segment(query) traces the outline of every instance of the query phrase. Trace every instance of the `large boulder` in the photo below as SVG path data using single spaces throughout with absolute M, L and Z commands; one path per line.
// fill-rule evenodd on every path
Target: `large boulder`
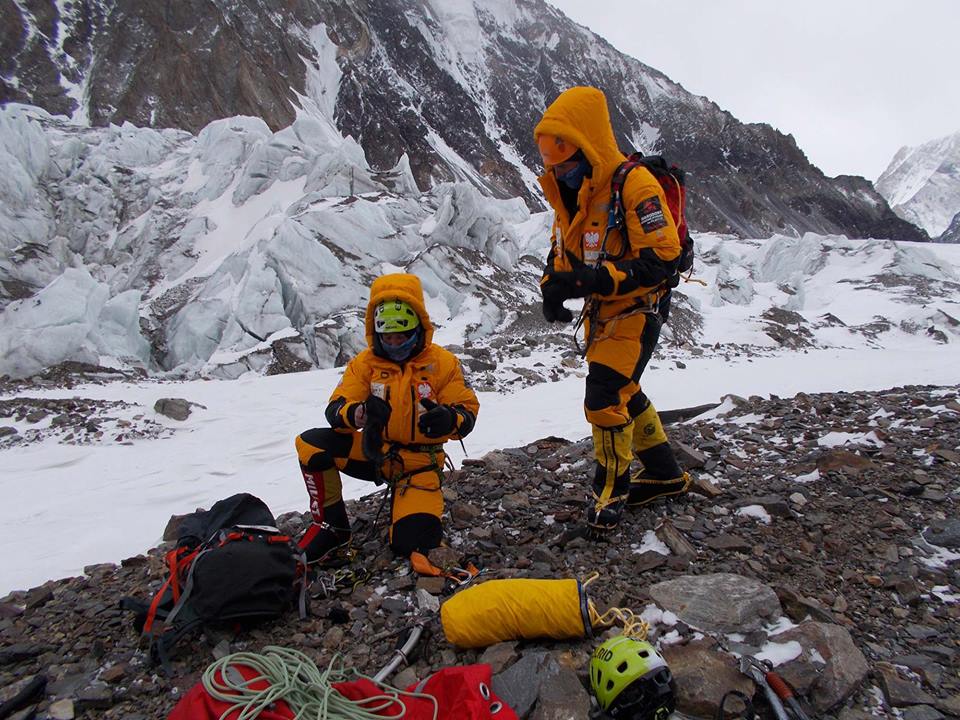
M 662 649 L 662 654 L 670 668 L 675 680 L 678 706 L 676 710 L 685 715 L 707 718 L 714 718 L 724 695 L 731 690 L 737 690 L 750 697 L 754 692 L 754 682 L 740 672 L 733 656 L 713 650 L 710 641 L 699 641 L 683 646 L 667 646 Z
M 840 703 L 852 694 L 867 676 L 869 668 L 866 658 L 854 643 L 848 631 L 839 625 L 809 621 L 776 636 L 777 642 L 798 641 L 803 649 L 800 656 L 778 668 L 781 675 L 800 692 L 806 694 L 817 712 L 824 712 Z M 823 667 L 818 673 L 811 673 L 810 669 L 817 666 Z
M 779 599 L 771 588 L 753 579 L 733 574 L 720 573 L 700 576 L 684 576 L 650 586 L 648 594 L 661 608 L 672 611 L 685 623 L 703 631 L 713 633 L 752 632 L 782 615 Z

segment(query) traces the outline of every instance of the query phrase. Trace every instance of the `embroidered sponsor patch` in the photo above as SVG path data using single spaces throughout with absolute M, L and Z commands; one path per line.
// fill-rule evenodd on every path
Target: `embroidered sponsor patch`
M 645 233 L 649 233 L 655 230 L 666 227 L 668 223 L 666 221 L 659 197 L 653 196 L 643 200 L 636 206 L 636 212 L 640 221 L 642 228 Z

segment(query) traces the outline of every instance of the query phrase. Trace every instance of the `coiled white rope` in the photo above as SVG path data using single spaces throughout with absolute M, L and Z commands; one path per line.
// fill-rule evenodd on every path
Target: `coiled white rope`
M 434 697 L 426 694 L 404 692 L 376 682 L 383 690 L 383 694 L 360 700 L 350 700 L 335 690 L 333 684 L 364 678 L 375 681 L 346 666 L 338 653 L 322 672 L 309 657 L 299 651 L 277 646 L 266 646 L 262 653 L 242 652 L 228 655 L 212 663 L 202 675 L 203 686 L 211 697 L 231 705 L 219 718 L 234 717 L 238 720 L 253 720 L 277 701 L 285 701 L 297 720 L 365 720 L 382 718 L 385 710 L 395 707 L 400 712 L 390 717 L 402 718 L 408 715 L 404 699 L 415 698 L 428 699 L 433 705 L 433 719 L 437 719 L 438 705 Z M 246 681 L 234 665 L 243 665 L 257 673 Z M 255 690 L 249 686 L 264 680 L 269 684 L 263 689 Z

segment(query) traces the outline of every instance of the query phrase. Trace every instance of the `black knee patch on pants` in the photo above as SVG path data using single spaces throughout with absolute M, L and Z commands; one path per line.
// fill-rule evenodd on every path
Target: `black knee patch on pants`
M 416 551 L 426 553 L 431 549 L 440 546 L 442 539 L 442 526 L 440 518 L 427 513 L 417 513 L 403 517 L 392 525 L 391 549 L 398 555 L 405 557 L 409 556 L 411 552 Z
M 300 438 L 304 442 L 318 450 L 310 459 L 309 463 L 304 468 L 308 471 L 322 471 L 334 467 L 334 458 L 343 458 L 349 455 L 352 444 L 352 438 L 350 434 L 337 432 L 329 428 L 315 428 L 301 433 Z
M 627 404 L 627 409 L 630 417 L 635 418 L 642 414 L 650 405 L 650 401 L 643 391 L 639 391 L 630 398 Z
M 588 373 L 585 384 L 585 390 L 584 407 L 590 411 L 598 411 L 611 406 L 615 407 L 620 404 L 619 390 L 631 382 L 628 378 L 611 368 L 600 363 L 592 362 L 588 368 Z
M 645 368 L 652 356 L 659 338 L 662 326 L 659 316 L 648 313 L 641 337 L 641 352 L 636 366 L 634 370 L 632 380 L 638 383 Z

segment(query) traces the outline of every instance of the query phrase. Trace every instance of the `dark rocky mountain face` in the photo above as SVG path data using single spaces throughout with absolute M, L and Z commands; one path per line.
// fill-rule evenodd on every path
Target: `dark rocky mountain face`
M 953 243 L 960 243 L 960 213 L 957 213 L 948 227 L 937 240 L 938 242 Z
M 150 4 L 133 0 L 72 0 L 61 13 L 53 0 L 0 1 L 0 102 L 28 102 L 53 112 L 85 117 L 96 126 L 127 121 L 139 126 L 176 127 L 196 132 L 212 120 L 237 115 L 261 116 L 274 131 L 291 123 L 305 94 L 309 64 L 319 62 L 310 31 L 320 25 L 335 48 L 340 77 L 335 117 L 340 131 L 358 139 L 374 169 L 389 169 L 406 153 L 421 189 L 443 180 L 468 179 L 499 197 L 521 196 L 534 208 L 542 203 L 534 179 L 539 162 L 530 134 L 544 107 L 562 90 L 576 84 L 598 85 L 606 92 L 622 149 L 664 153 L 690 171 L 692 227 L 761 238 L 775 232 L 806 231 L 910 240 L 928 240 L 924 232 L 896 217 L 864 178 L 828 178 L 808 161 L 793 139 L 763 124 L 743 124 L 705 98 L 692 95 L 655 70 L 625 55 L 540 0 L 480 4 L 418 0 L 285 0 L 184 0 Z

